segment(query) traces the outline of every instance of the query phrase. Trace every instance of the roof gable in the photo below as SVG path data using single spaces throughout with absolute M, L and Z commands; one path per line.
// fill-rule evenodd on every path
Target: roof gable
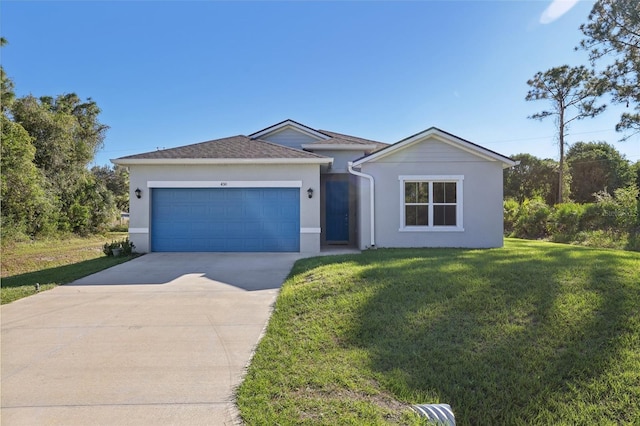
M 249 135 L 250 138 L 254 139 L 263 138 L 269 135 L 280 132 L 286 129 L 292 129 L 312 138 L 320 141 L 329 139 L 330 137 L 323 133 L 302 124 L 290 119 L 288 119 Z
M 358 166 L 367 162 L 375 162 L 375 161 L 424 141 L 431 138 L 482 158 L 488 161 L 498 161 L 502 162 L 504 168 L 513 166 L 517 163 L 510 158 L 471 142 L 434 127 L 427 129 L 371 154 L 364 157 L 354 162 L 352 166 Z

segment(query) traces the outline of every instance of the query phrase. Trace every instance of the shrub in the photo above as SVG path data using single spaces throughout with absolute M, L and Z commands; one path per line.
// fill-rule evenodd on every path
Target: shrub
M 596 207 L 593 208 L 593 214 L 601 216 L 588 218 L 595 224 L 608 229 L 632 230 L 636 226 L 640 225 L 640 221 L 638 215 L 638 190 L 637 185 L 633 184 L 625 188 L 620 188 L 616 189 L 613 196 L 604 191 L 594 194 L 596 198 Z M 590 229 L 599 229 L 597 227 Z
M 582 204 L 574 203 L 562 203 L 554 206 L 548 219 L 547 229 L 551 235 L 560 234 L 566 236 L 572 236 L 580 231 L 580 223 L 586 207 Z
M 135 246 L 128 238 L 118 241 L 113 241 L 110 243 L 105 243 L 103 247 L 103 253 L 107 256 L 115 256 L 114 251 L 120 249 L 120 255 L 129 256 L 134 252 Z
M 505 200 L 503 204 L 504 214 L 504 231 L 505 235 L 509 235 L 513 232 L 515 223 L 516 223 L 518 216 L 520 205 L 515 199 L 510 198 Z
M 518 217 L 514 227 L 513 236 L 525 238 L 544 238 L 547 234 L 547 220 L 551 212 L 549 207 L 541 198 L 537 197 L 532 199 L 525 199 L 518 211 Z
M 112 225 L 109 229 L 110 232 L 127 232 L 129 227 L 128 228 L 128 223 L 123 223 L 125 224 L 116 224 Z

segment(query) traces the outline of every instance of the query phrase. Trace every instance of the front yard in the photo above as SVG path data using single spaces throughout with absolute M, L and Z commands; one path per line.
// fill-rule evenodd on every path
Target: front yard
M 63 239 L 40 240 L 31 242 L 22 242 L 3 245 L 2 250 L 0 274 L 0 297 L 2 305 L 36 293 L 35 284 L 40 284 L 40 291 L 47 290 L 59 285 L 71 282 L 75 280 L 131 259 L 127 257 L 106 257 L 102 250 L 103 244 L 108 241 L 123 238 L 126 233 L 112 233 L 106 236 L 77 237 L 73 236 Z
M 586 248 L 507 238 L 504 249 L 480 250 L 456 249 L 386 249 L 350 255 L 299 260 L 282 289 L 266 334 L 259 345 L 245 380 L 238 391 L 238 405 L 246 424 L 404 424 L 420 422 L 407 408 L 412 404 L 445 402 L 451 405 L 459 424 L 634 424 L 640 414 L 640 253 Z

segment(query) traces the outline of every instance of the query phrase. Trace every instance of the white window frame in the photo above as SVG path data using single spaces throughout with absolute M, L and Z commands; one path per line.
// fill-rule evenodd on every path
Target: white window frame
M 464 194 L 463 189 L 464 175 L 399 175 L 400 191 L 400 232 L 460 232 L 464 231 L 463 220 L 463 204 Z M 429 182 L 428 226 L 407 226 L 405 222 L 406 218 L 405 214 L 405 182 Z M 452 226 L 434 225 L 433 214 L 433 183 L 456 183 L 456 226 Z

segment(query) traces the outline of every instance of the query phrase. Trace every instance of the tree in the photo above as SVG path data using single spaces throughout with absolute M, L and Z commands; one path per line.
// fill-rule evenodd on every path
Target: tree
M 634 112 L 626 112 L 622 114 L 619 122 L 616 126 L 616 131 L 633 130 L 633 134 L 640 132 L 640 84 L 639 80 L 640 72 L 640 2 L 636 0 L 598 0 L 594 5 L 588 17 L 589 22 L 579 27 L 587 38 L 581 41 L 580 47 L 589 51 L 591 63 L 595 66 L 599 62 L 609 60 L 600 74 L 613 98 L 612 102 L 634 106 Z
M 633 182 L 632 175 L 628 160 L 611 145 L 604 142 L 577 142 L 567 152 L 566 159 L 572 179 L 571 184 L 571 195 L 573 200 L 580 203 L 595 202 L 595 193 L 604 191 L 612 195 L 616 189 L 628 186 Z
M 33 163 L 35 149 L 32 143 L 32 139 L 23 127 L 9 120 L 5 115 L 0 115 L 1 124 L 0 183 L 2 224 L 5 231 L 10 228 L 16 231 L 33 235 L 55 227 L 54 207 L 50 200 L 46 191 L 47 184 L 43 176 Z
M 558 163 L 551 159 L 541 159 L 529 154 L 518 154 L 510 157 L 520 163 L 517 165 L 504 171 L 504 197 L 516 199 L 520 204 L 526 199 L 532 199 L 536 197 L 542 198 L 547 204 L 552 205 L 556 202 L 558 175 Z
M 17 99 L 14 103 L 11 111 L 16 122 L 20 123 L 34 138 L 34 144 L 36 148 L 36 165 L 47 173 L 48 177 L 54 177 L 64 170 L 71 170 L 76 171 L 86 168 L 102 145 L 108 127 L 98 121 L 98 116 L 101 112 L 96 103 L 89 98 L 85 103 L 76 95 L 72 93 L 59 96 L 55 98 L 49 97 L 42 97 L 38 99 L 32 96 Z
M 105 216 L 104 211 L 113 211 L 113 197 L 104 196 L 105 186 L 95 185 L 95 179 L 86 168 L 102 145 L 107 127 L 98 121 L 100 109 L 90 98 L 83 102 L 76 94 L 66 94 L 55 97 L 44 97 L 36 98 L 32 96 L 16 99 L 11 106 L 11 111 L 14 121 L 25 129 L 32 138 L 35 154 L 32 161 L 45 177 L 48 183 L 52 202 L 58 211 L 58 226 L 59 230 L 86 233 L 98 229 L 97 218 Z M 93 196 L 109 205 L 99 207 L 88 205 Z
M 640 160 L 631 166 L 632 176 L 632 178 L 635 179 L 636 186 L 640 189 Z
M 543 111 L 528 118 L 541 120 L 550 116 L 556 116 L 557 133 L 559 149 L 558 202 L 563 203 L 564 171 L 564 162 L 565 138 L 569 125 L 573 121 L 595 116 L 605 110 L 605 105 L 595 105 L 598 96 L 602 95 L 603 85 L 601 80 L 595 78 L 595 73 L 582 66 L 575 67 L 563 66 L 552 68 L 544 72 L 538 72 L 526 83 L 531 87 L 525 99 L 529 101 L 536 100 L 550 100 L 552 109 Z
M 14 85 L 12 81 L 8 77 L 3 67 L 0 64 L 0 108 L 2 113 L 5 113 L 6 111 L 12 103 L 15 97 L 14 90 Z M 0 37 L 0 47 L 4 47 L 7 43 L 7 41 L 4 37 Z
M 121 166 L 110 167 L 108 166 L 95 166 L 91 168 L 91 172 L 97 181 L 100 182 L 113 194 L 117 208 L 121 211 L 129 211 L 129 175 L 127 169 Z

